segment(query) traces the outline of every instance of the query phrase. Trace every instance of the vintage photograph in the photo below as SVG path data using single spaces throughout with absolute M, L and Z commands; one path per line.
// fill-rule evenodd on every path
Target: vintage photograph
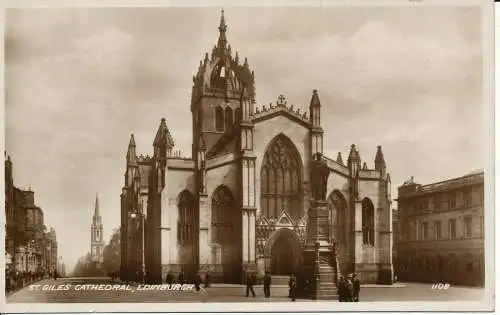
M 30 311 L 30 303 L 43 303 L 38 312 L 64 302 L 63 312 L 86 310 L 70 304 L 93 303 L 93 310 L 145 311 L 148 305 L 162 304 L 156 310 L 198 305 L 198 310 L 229 311 L 236 302 L 240 310 L 310 310 L 315 306 L 332 311 L 373 309 L 369 302 L 393 309 L 422 310 L 421 303 L 442 303 L 439 310 L 446 311 L 451 303 L 464 303 L 460 310 L 493 309 L 493 293 L 493 110 L 491 65 L 492 21 L 487 18 L 494 8 L 482 0 L 465 5 L 333 5 L 289 7 L 284 6 L 74 7 L 6 8 L 4 25 L 5 209 L 5 310 Z

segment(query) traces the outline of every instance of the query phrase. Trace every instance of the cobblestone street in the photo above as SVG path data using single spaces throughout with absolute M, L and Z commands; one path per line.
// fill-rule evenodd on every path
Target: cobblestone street
M 27 287 L 7 297 L 7 303 L 131 303 L 148 302 L 153 303 L 176 302 L 289 302 L 287 286 L 273 286 L 271 290 L 271 299 L 265 299 L 262 286 L 254 286 L 256 297 L 246 297 L 244 285 L 234 285 L 214 284 L 213 286 L 200 292 L 192 291 L 183 292 L 177 291 L 145 291 L 137 290 L 137 286 L 131 286 L 131 291 L 79 291 L 72 289 L 62 291 L 42 290 L 31 290 Z M 481 299 L 484 291 L 482 288 L 456 287 L 451 287 L 447 290 L 433 290 L 430 284 L 421 284 L 411 283 L 392 286 L 362 286 L 360 298 L 361 302 L 390 301 L 427 301 L 431 302 L 442 301 L 472 301 Z M 59 280 L 48 279 L 35 283 L 41 286 L 46 285 L 63 285 L 68 284 L 73 287 L 78 284 L 113 284 L 108 278 L 68 278 Z M 297 301 L 310 301 L 301 299 Z

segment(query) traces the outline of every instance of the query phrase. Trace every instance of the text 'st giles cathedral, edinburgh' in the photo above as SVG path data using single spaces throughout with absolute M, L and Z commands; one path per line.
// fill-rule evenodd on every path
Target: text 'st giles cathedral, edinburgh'
M 322 156 L 324 148 L 320 98 L 317 91 L 313 90 L 308 113 L 289 105 L 281 94 L 275 104 L 260 107 L 256 106 L 255 77 L 245 57 L 242 62 L 237 53 L 233 56 L 226 34 L 227 26 L 222 12 L 218 41 L 210 54 L 206 53 L 193 80 L 191 105 L 193 138 L 191 158 L 182 158 L 174 149 L 174 139 L 167 126 L 166 119 L 162 119 L 154 141 L 152 156 L 137 156 L 133 134 L 130 139 L 126 160 L 125 183 L 121 197 L 122 278 L 135 274 L 144 267 L 146 280 L 152 283 L 162 282 L 169 271 L 175 276 L 182 270 L 188 279 L 199 272 L 202 277 L 209 271 L 213 282 L 240 283 L 246 272 L 256 272 L 259 278 L 267 270 L 274 276 L 289 276 L 306 263 L 304 253 L 312 230 L 310 210 L 314 202 L 311 175 L 313 158 L 318 156 L 328 167 L 324 201 L 327 221 L 313 230 L 321 230 L 335 258 L 329 263 L 337 275 L 355 272 L 363 283 L 390 283 L 392 279 L 392 243 L 390 181 L 381 147 L 377 147 L 373 170 L 363 163 L 356 148 L 353 144 L 345 164 L 340 151 L 335 160 Z

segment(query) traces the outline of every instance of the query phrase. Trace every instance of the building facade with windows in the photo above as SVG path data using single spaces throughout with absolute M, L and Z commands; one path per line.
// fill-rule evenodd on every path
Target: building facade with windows
M 408 281 L 426 282 L 441 281 L 457 285 L 484 285 L 484 173 L 480 170 L 461 177 L 426 185 L 417 184 L 411 179 L 398 188 L 399 235 L 395 240 L 397 251 L 398 261 L 396 265 L 396 271 L 401 280 Z
M 141 263 L 141 243 L 142 227 L 146 229 L 146 278 L 151 282 L 163 281 L 168 270 L 176 274 L 182 269 L 188 278 L 199 272 L 211 271 L 213 281 L 230 282 L 241 282 L 245 270 L 262 276 L 267 269 L 273 275 L 291 275 L 301 263 L 307 228 L 309 203 L 311 198 L 310 165 L 313 155 L 324 151 L 319 92 L 313 91 L 308 111 L 289 105 L 283 95 L 279 96 L 276 103 L 258 107 L 256 103 L 255 76 L 246 58 L 242 62 L 237 52 L 233 54 L 226 36 L 227 27 L 222 13 L 219 29 L 219 38 L 211 53 L 206 53 L 193 80 L 191 103 L 193 141 L 191 157 L 183 158 L 174 149 L 174 138 L 167 126 L 166 119 L 162 119 L 154 141 L 152 156 L 137 155 L 135 140 L 131 135 L 126 157 L 125 182 L 121 197 L 122 207 L 121 220 L 121 267 L 122 277 L 135 274 Z M 376 148 L 373 168 L 362 162 L 358 149 L 352 144 L 347 160 L 343 160 L 341 153 L 334 159 L 324 157 L 330 169 L 327 190 L 328 202 L 330 209 L 330 238 L 337 246 L 339 271 L 344 274 L 356 271 L 363 282 L 391 283 L 392 279 L 390 181 L 381 147 Z
M 15 186 L 13 176 L 13 164 L 10 157 L 5 152 L 5 215 L 6 219 L 5 230 L 5 239 L 6 259 L 6 267 L 12 271 L 38 273 L 47 273 L 54 268 L 57 260 L 57 243 L 55 231 L 52 227 L 48 232 L 44 222 L 44 212 L 35 202 L 35 192 L 30 189 L 22 189 Z

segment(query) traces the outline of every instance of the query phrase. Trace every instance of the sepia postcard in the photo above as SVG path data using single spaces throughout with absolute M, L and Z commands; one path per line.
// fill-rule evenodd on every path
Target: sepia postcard
M 450 1 L 344 1 L 236 2 L 138 1 L 88 1 L 9 1 L 3 11 L 4 117 L 4 224 L 5 249 L 1 262 L 6 272 L 0 283 L 5 292 L 2 312 L 216 312 L 479 311 L 494 311 L 494 201 L 493 1 Z

